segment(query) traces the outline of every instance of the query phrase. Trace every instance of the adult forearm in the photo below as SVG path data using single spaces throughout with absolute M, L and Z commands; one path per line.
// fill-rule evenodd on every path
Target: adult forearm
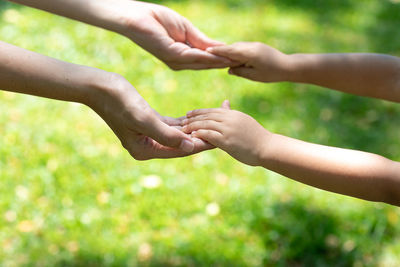
M 124 29 L 124 23 L 121 10 L 118 6 L 129 1 L 127 0 L 54 0 L 40 0 L 36 1 L 26 0 L 7 0 L 17 3 L 39 9 L 62 16 L 113 31 L 118 32 L 122 32 Z
M 291 64 L 291 68 L 290 81 L 296 82 L 313 84 L 353 94 L 384 99 L 392 101 L 400 102 L 400 58 L 392 56 L 377 54 L 294 54 L 289 56 Z
M 396 205 L 400 205 L 400 164 L 374 154 L 345 149 L 336 148 L 313 144 L 279 135 L 273 135 L 269 140 L 261 161 L 262 166 L 290 178 L 315 187 L 329 191 L 373 201 L 377 201 L 384 202 Z
M 0 89 L 9 91 L 67 101 L 81 102 L 87 104 L 95 88 L 101 88 L 102 80 L 107 78 L 107 72 L 87 67 L 64 62 L 41 55 L 0 41 Z

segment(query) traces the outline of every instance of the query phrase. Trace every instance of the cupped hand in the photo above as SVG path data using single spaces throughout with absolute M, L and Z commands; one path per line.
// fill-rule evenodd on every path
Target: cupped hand
M 229 69 L 230 74 L 246 78 L 251 80 L 263 82 L 278 82 L 287 80 L 289 71 L 289 60 L 288 56 L 276 49 L 265 44 L 256 42 L 239 42 L 235 44 L 208 48 L 207 51 L 216 55 L 228 58 L 239 63 L 238 66 L 234 66 Z
M 169 8 L 159 5 L 137 1 L 127 1 L 130 2 L 123 7 L 123 18 L 125 26 L 123 34 L 168 65 L 172 70 L 223 68 L 228 67 L 232 65 L 232 61 L 223 57 L 212 54 L 206 51 L 207 48 L 223 45 L 223 43 L 212 40 L 199 30 L 188 20 Z
M 92 96 L 89 106 L 107 123 L 120 140 L 124 148 L 137 160 L 146 160 L 156 158 L 171 158 L 187 156 L 205 150 L 213 148 L 213 146 L 197 138 L 194 138 L 189 135 L 182 132 L 181 127 L 183 118 L 173 118 L 162 116 L 152 109 L 129 82 L 119 75 L 113 74 L 111 80 L 106 87 L 96 91 L 96 95 Z

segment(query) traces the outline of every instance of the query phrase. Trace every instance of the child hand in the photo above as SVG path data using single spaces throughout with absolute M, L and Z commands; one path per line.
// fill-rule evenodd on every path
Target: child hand
M 246 164 L 254 166 L 260 165 L 260 155 L 264 149 L 271 133 L 264 129 L 258 122 L 248 115 L 241 112 L 225 108 L 214 108 L 210 109 L 200 109 L 191 111 L 187 113 L 187 119 L 183 120 L 183 131 L 187 133 L 191 133 L 193 137 L 199 138 L 206 141 L 215 146 L 223 150 L 238 160 Z M 230 104 L 226 100 L 223 105 L 226 107 Z
M 211 47 L 207 49 L 207 51 L 218 56 L 225 57 L 240 63 L 240 65 L 236 67 L 232 67 L 229 69 L 229 73 L 235 75 L 243 77 L 251 80 L 263 82 L 278 82 L 287 80 L 289 65 L 288 55 L 285 54 L 276 49 L 262 43 L 240 42 L 231 45 Z

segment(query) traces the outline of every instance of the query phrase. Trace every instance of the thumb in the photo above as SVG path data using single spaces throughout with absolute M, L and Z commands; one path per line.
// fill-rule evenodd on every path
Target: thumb
M 168 125 L 159 119 L 160 118 L 155 117 L 155 119 L 150 122 L 147 128 L 143 132 L 143 134 L 148 136 L 152 138 L 159 143 L 165 146 L 176 148 L 178 148 L 186 152 L 192 152 L 194 148 L 194 144 L 189 136 L 188 136 L 181 131 L 175 128 Z
M 224 100 L 221 106 L 221 108 L 230 110 L 231 109 L 230 105 L 230 101 L 228 100 Z
M 257 79 L 256 78 L 256 74 L 254 69 L 249 67 L 232 67 L 234 68 L 230 68 L 228 72 L 229 74 L 238 76 L 253 80 Z
M 224 43 L 217 41 L 211 39 L 189 22 L 186 28 L 187 33 L 186 31 L 187 40 L 190 44 L 192 47 L 197 48 L 202 50 L 206 50 L 209 47 L 220 46 L 224 45 Z
M 209 47 L 206 51 L 215 55 L 225 57 L 243 64 L 249 60 L 248 56 L 246 54 L 246 50 L 240 49 L 239 45 L 236 44 L 232 45 L 228 45 Z

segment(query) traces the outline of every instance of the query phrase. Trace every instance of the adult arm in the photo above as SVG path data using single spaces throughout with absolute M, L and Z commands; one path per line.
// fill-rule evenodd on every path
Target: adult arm
M 139 160 L 185 156 L 211 147 L 198 140 L 194 140 L 177 129 L 181 124 L 180 120 L 161 116 L 151 108 L 130 83 L 118 74 L 108 72 L 97 69 L 64 62 L 22 49 L 0 41 L 0 89 L 20 93 L 67 101 L 82 103 L 90 107 L 102 117 L 118 137 L 123 145 L 131 154 L 135 158 Z
M 231 61 L 225 58 L 214 55 L 205 51 L 207 48 L 220 45 L 222 44 L 209 38 L 200 31 L 188 20 L 172 10 L 166 7 L 159 5 L 137 1 L 127 0 L 41 0 L 34 1 L 28 0 L 10 0 L 10 1 L 40 9 L 106 29 L 119 33 L 127 37 L 161 60 L 174 70 L 191 69 L 223 68 L 232 65 Z

